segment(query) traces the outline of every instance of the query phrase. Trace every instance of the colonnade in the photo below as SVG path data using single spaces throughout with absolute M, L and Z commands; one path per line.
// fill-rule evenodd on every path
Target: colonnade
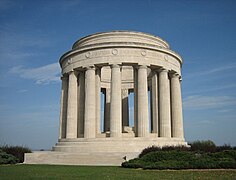
M 181 89 L 180 76 L 174 72 L 170 72 L 164 68 L 152 69 L 151 84 L 150 88 L 151 96 L 151 113 L 152 131 L 151 133 L 149 129 L 148 90 L 148 79 L 147 66 L 143 65 L 133 66 L 133 81 L 134 85 L 132 89 L 134 93 L 134 131 L 136 137 L 149 137 L 152 132 L 157 137 L 172 138 L 170 137 L 184 139 L 183 130 L 182 107 Z M 98 134 L 101 134 L 101 126 L 100 121 L 101 105 L 101 68 L 97 68 L 93 65 L 82 70 L 75 70 L 63 75 L 62 80 L 61 102 L 60 123 L 60 139 L 67 138 L 96 138 Z M 113 64 L 111 67 L 111 76 L 110 89 L 106 89 L 105 94 L 105 100 L 104 131 L 109 131 L 111 138 L 122 138 L 122 127 L 128 125 L 128 94 L 128 90 L 122 90 L 121 69 L 121 65 Z

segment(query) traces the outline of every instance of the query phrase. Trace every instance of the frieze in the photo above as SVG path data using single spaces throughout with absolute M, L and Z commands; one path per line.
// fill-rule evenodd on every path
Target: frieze
M 75 54 L 72 58 L 68 58 L 67 60 L 63 61 L 62 67 L 63 69 L 72 64 L 74 68 L 81 66 L 89 65 L 95 63 L 101 63 L 106 57 L 108 58 L 106 62 L 107 63 L 113 63 L 113 58 L 122 57 L 122 59 L 125 63 L 129 63 L 129 57 L 133 57 L 130 60 L 130 64 L 134 62 L 133 56 L 134 57 L 137 58 L 138 63 L 141 63 L 143 57 L 145 57 L 145 65 L 149 66 L 151 64 L 159 66 L 166 66 L 164 67 L 174 66 L 178 68 L 179 69 L 180 68 L 180 64 L 178 60 L 174 57 L 163 52 L 160 52 L 152 50 L 136 48 L 108 48 L 106 49 L 105 49 L 90 51 Z

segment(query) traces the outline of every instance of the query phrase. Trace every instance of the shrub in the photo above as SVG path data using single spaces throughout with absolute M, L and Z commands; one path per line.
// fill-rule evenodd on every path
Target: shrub
M 122 163 L 121 166 L 127 168 L 143 168 L 144 164 L 144 163 L 141 159 L 137 158 L 133 159 L 132 159 L 128 161 Z
M 167 146 L 161 147 L 155 146 L 152 146 L 148 147 L 144 149 L 143 150 L 139 155 L 139 159 L 140 158 L 147 154 L 151 152 L 162 151 L 178 150 L 179 151 L 187 151 L 191 148 L 184 146 Z
M 143 151 L 139 154 L 139 158 L 140 158 L 147 154 L 151 152 L 159 151 L 162 149 L 159 147 L 155 146 L 151 146 L 149 147 L 148 147 L 142 150 Z
M 213 141 L 208 140 L 206 141 L 196 141 L 190 144 L 191 148 L 184 146 L 166 146 L 161 148 L 156 146 L 151 146 L 144 149 L 141 153 L 138 158 L 133 159 L 126 162 L 122 163 L 122 167 L 132 168 L 155 169 L 205 169 L 228 168 L 232 168 L 236 169 L 236 147 L 232 147 L 226 144 L 222 146 L 216 146 Z
M 233 149 L 229 144 L 225 144 L 221 146 L 217 146 L 216 148 L 216 151 L 219 152 L 226 150 L 233 150 Z
M 190 149 L 191 148 L 181 145 L 177 146 L 166 146 L 162 147 L 162 149 L 160 150 L 165 151 L 175 150 L 180 151 L 189 151 Z
M 208 153 L 208 157 L 209 155 L 210 157 L 219 159 L 220 158 L 231 158 L 235 160 L 236 160 L 236 151 L 234 150 L 225 150 L 225 151 L 213 153 Z
M 188 151 L 171 150 L 165 151 L 161 150 L 157 150 L 157 151 L 150 152 L 140 158 L 133 159 L 129 161 L 122 163 L 122 167 L 132 168 L 155 169 L 205 169 L 226 168 L 236 168 L 236 151 L 234 150 L 230 150 L 219 152 L 212 153 Z
M 191 151 L 195 151 L 208 152 L 216 152 L 217 147 L 216 146 L 214 142 L 210 140 L 205 140 L 207 141 L 195 141 L 191 143 L 190 142 L 191 150 Z
M 10 154 L 14 156 L 18 159 L 19 159 L 20 164 L 21 163 L 24 162 L 24 153 L 31 153 L 31 150 L 29 148 L 21 146 L 10 146 L 6 145 L 1 147 L 0 148 L 0 149 L 8 154 Z
M 8 154 L 5 152 L 3 152 L 0 148 L 0 164 L 14 164 L 19 162 L 19 159 L 18 159 L 14 156 L 10 154 Z

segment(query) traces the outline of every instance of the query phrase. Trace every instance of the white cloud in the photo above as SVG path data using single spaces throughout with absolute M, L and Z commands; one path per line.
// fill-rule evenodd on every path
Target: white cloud
M 22 25 L 27 26 L 24 28 L 20 28 L 13 24 L 7 23 L 9 24 L 5 24 L 1 27 L 0 28 L 0 34 L 1 40 L 0 44 L 1 49 L 21 50 L 23 48 L 37 47 L 39 48 L 50 47 L 53 43 L 49 40 L 47 35 L 41 31 L 36 29 L 32 29 L 26 28 L 30 25 L 28 23 Z
M 36 57 L 42 54 L 41 52 L 41 54 L 39 53 L 35 54 L 37 53 L 23 52 L 17 52 L 15 51 L 14 53 L 8 52 L 2 52 L 4 53 L 0 56 L 2 57 L 2 56 L 9 61 L 13 61 L 26 60 L 31 58 L 32 59 L 34 57 Z
M 224 113 L 228 113 L 233 111 L 233 109 L 229 108 L 231 109 L 222 109 L 217 112 Z
M 40 30 L 32 29 L 27 28 L 30 25 L 25 24 L 21 26 L 26 28 L 21 28 L 20 28 L 13 24 L 8 23 L 1 26 L 0 29 L 0 66 L 6 65 L 5 64 L 7 59 L 8 64 L 12 65 L 21 64 L 23 60 L 24 61 L 40 58 L 44 55 L 45 55 L 45 49 L 47 49 L 50 47 L 54 46 L 56 42 L 50 36 L 49 38 L 47 34 L 41 32 Z
M 222 86 L 218 85 L 215 87 L 201 87 L 201 89 L 200 89 L 190 90 L 192 91 L 187 93 L 189 94 L 204 93 L 209 92 L 222 90 L 235 88 L 236 87 L 236 83 L 232 84 L 231 82 L 231 84 L 221 85 Z
M 236 98 L 228 96 L 207 96 L 196 95 L 192 96 L 189 96 L 183 99 L 183 104 L 185 108 L 190 109 L 206 109 L 219 108 L 223 108 L 223 107 L 236 105 Z
M 34 80 L 36 83 L 37 84 L 48 84 L 52 82 L 58 82 L 60 81 L 59 77 L 60 73 L 60 67 L 58 63 L 52 63 L 54 64 L 50 64 L 36 68 L 25 68 L 21 66 L 17 66 L 12 68 L 9 72 L 15 74 L 17 74 L 22 78 Z
M 208 70 L 204 71 L 204 70 L 200 72 L 195 72 L 188 75 L 187 74 L 185 78 L 189 78 L 197 76 L 197 77 L 202 76 L 208 75 L 221 72 L 224 71 L 230 70 L 232 69 L 236 69 L 236 63 L 230 63 L 232 64 L 228 64 L 226 65 L 213 68 L 208 68 Z
M 24 93 L 28 92 L 28 90 L 24 89 L 18 90 L 19 93 Z
M 213 69 L 211 69 L 207 71 L 201 72 L 200 75 L 205 75 L 219 72 L 227 70 L 236 68 L 236 64 L 234 63 L 232 64 L 231 64 L 223 66 L 217 67 Z

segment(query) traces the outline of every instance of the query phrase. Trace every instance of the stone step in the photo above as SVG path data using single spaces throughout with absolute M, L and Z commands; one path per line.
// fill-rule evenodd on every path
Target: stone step
M 157 146 L 172 145 L 172 146 L 179 145 L 187 145 L 185 142 L 178 139 L 170 138 L 161 138 L 155 139 L 157 138 L 137 138 L 131 139 L 133 138 L 124 138 L 116 139 L 105 138 L 101 139 L 75 139 L 75 141 L 61 141 L 58 143 L 53 147 L 53 151 L 66 152 L 74 153 L 89 152 L 91 153 L 102 152 L 112 153 L 117 152 L 123 153 L 132 152 L 138 152 L 140 153 L 143 149 L 153 145 Z
M 125 160 L 124 157 L 128 160 L 134 158 L 138 156 L 138 153 L 130 153 L 132 152 L 126 153 L 115 152 L 113 153 L 84 153 L 86 152 L 80 153 L 72 153 L 64 152 L 44 151 L 37 151 L 39 152 L 27 153 L 25 155 L 25 164 L 52 164 L 81 165 L 96 165 L 107 166 L 105 165 L 114 166 L 120 166 L 122 162 L 126 161 Z

